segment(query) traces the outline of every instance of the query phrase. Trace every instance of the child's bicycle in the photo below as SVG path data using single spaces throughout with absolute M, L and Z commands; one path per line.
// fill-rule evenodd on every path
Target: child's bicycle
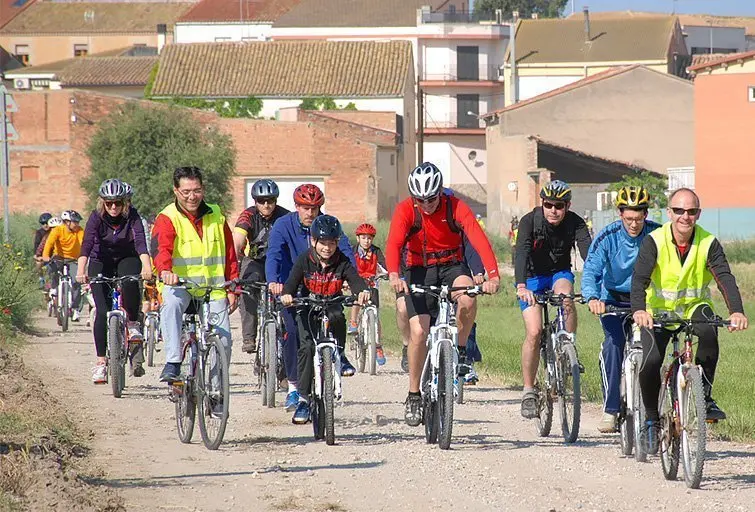
M 328 298 L 312 297 L 299 297 L 293 299 L 292 306 L 308 306 L 312 309 L 308 321 L 315 317 L 318 322 L 317 326 L 310 324 L 310 330 L 313 334 L 315 347 L 314 360 L 313 385 L 310 400 L 311 419 L 313 424 L 314 436 L 316 440 L 325 439 L 327 445 L 335 444 L 334 413 L 335 403 L 342 399 L 341 356 L 337 342 L 330 328 L 330 321 L 327 314 L 327 307 L 333 305 L 352 306 L 356 300 L 355 296 L 346 296 L 340 295 Z
M 379 322 L 379 314 L 377 306 L 371 300 L 366 306 L 362 307 L 359 313 L 358 326 L 358 330 L 351 343 L 351 346 L 355 353 L 357 364 L 357 368 L 360 373 L 364 373 L 367 368 L 369 371 L 370 375 L 376 375 L 377 357 L 377 348 L 379 344 L 380 335 Z M 383 274 L 368 280 L 369 290 L 372 296 L 379 293 L 378 284 L 378 280 L 387 280 L 387 275 Z

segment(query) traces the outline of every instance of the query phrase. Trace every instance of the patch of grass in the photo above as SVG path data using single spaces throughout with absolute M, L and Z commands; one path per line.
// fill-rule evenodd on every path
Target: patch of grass
M 20 504 L 9 494 L 8 494 L 0 489 L 0 512 L 20 512 L 21 508 Z
M 720 355 L 713 396 L 728 416 L 728 420 L 712 426 L 714 435 L 733 440 L 752 442 L 755 438 L 755 377 L 750 363 L 755 357 L 755 346 L 750 332 L 732 333 L 720 331 Z M 483 361 L 476 366 L 483 374 L 487 373 L 507 386 L 521 386 L 521 347 L 523 339 L 523 323 L 514 291 L 512 278 L 503 277 L 500 294 L 492 297 L 484 296 L 479 298 L 477 324 L 478 342 L 483 354 Z M 585 399 L 596 402 L 602 401 L 601 381 L 598 363 L 598 356 L 604 336 L 598 319 L 589 313 L 585 306 L 578 305 L 579 324 L 577 342 L 580 359 L 585 367 L 585 372 L 582 376 L 582 392 Z M 384 345 L 400 355 L 401 343 L 397 330 L 395 316 L 395 297 L 386 284 L 381 289 L 381 315 Z M 755 264 L 734 264 L 732 268 L 745 301 L 746 313 L 751 322 L 755 322 L 755 305 L 748 303 L 755 295 Z M 727 309 L 719 296 L 714 298 L 714 310 L 722 316 L 728 316 Z
M 755 263 L 755 239 L 749 239 L 745 240 L 742 240 L 727 242 L 723 244 L 728 261 L 732 263 Z

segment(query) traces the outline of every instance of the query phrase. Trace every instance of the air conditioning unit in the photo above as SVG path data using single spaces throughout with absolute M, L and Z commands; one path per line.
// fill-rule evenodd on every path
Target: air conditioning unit
M 28 78 L 17 78 L 15 79 L 14 80 L 14 88 L 18 90 L 30 89 L 30 79 Z

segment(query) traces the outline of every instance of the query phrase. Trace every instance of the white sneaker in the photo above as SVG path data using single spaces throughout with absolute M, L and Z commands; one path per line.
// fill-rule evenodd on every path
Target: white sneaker
M 104 364 L 98 364 L 93 368 L 92 381 L 95 384 L 106 384 L 108 379 L 107 376 L 107 366 Z
M 613 413 L 604 413 L 601 421 L 598 427 L 599 432 L 604 433 L 615 433 L 617 430 L 617 414 Z
M 140 326 L 138 322 L 128 322 L 127 328 L 129 340 L 133 342 L 139 342 L 143 341 L 143 335 Z
M 78 310 L 74 309 L 73 309 L 72 313 L 72 317 L 71 320 L 75 322 L 78 322 L 80 318 L 80 314 Z

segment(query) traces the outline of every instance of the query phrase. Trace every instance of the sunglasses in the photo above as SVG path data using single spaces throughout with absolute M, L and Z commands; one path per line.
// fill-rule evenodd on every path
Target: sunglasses
M 104 201 L 104 204 L 106 208 L 110 208 L 116 206 L 121 207 L 125 204 L 122 200 L 118 200 L 116 201 Z
M 545 202 L 544 200 L 543 204 L 543 208 L 546 209 L 551 209 L 562 210 L 566 207 L 565 203 L 557 203 Z
M 699 208 L 691 208 L 687 209 L 675 207 L 671 207 L 672 212 L 676 215 L 679 216 L 685 215 L 683 214 L 686 213 L 690 216 L 695 216 L 699 213 L 701 209 Z
M 274 198 L 260 198 L 255 200 L 256 205 L 257 204 L 261 204 L 265 205 L 270 204 L 275 204 L 277 200 Z
M 427 204 L 431 204 L 438 200 L 440 195 L 436 195 L 436 196 L 430 198 L 424 199 L 418 199 L 420 198 L 414 199 L 418 202 L 417 203 L 426 205 Z

